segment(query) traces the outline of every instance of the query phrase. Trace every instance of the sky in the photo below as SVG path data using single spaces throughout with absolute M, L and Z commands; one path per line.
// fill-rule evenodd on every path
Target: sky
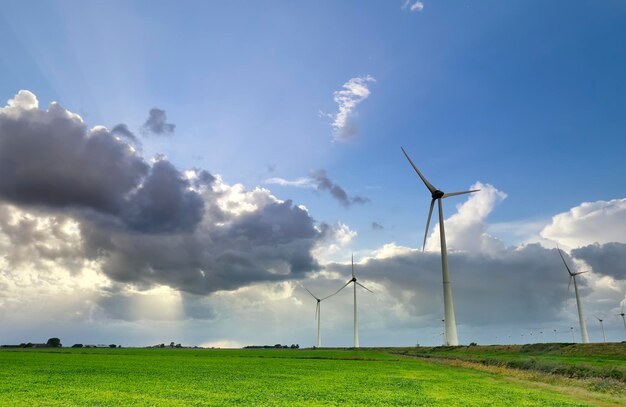
M 234 347 L 255 344 L 293 343 L 315 345 L 315 302 L 303 287 L 322 297 L 332 293 L 350 279 L 350 257 L 354 253 L 358 280 L 374 292 L 358 291 L 361 346 L 441 344 L 443 307 L 438 222 L 436 211 L 422 252 L 430 195 L 401 152 L 401 145 L 432 184 L 446 192 L 480 189 L 478 193 L 445 199 L 443 206 L 459 342 L 514 343 L 554 340 L 580 340 L 575 301 L 555 245 L 559 244 L 571 269 L 590 271 L 578 277 L 591 342 L 602 340 L 597 317 L 603 319 L 608 341 L 626 340 L 626 328 L 617 314 L 626 303 L 626 51 L 626 4 L 622 1 L 391 1 L 295 2 L 36 1 L 6 2 L 0 10 L 0 205 L 0 343 L 39 342 L 56 335 L 65 343 L 118 343 L 129 347 L 174 342 L 186 345 Z M 352 295 L 347 289 L 322 303 L 322 344 L 328 346 L 352 345 Z

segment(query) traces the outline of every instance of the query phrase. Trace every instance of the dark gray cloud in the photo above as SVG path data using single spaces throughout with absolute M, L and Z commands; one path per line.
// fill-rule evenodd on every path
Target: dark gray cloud
M 0 198 L 21 205 L 41 205 L 55 207 L 85 207 L 108 213 L 114 213 L 120 210 L 121 202 L 126 194 L 131 191 L 148 172 L 149 166 L 131 150 L 128 144 L 118 140 L 102 126 L 89 131 L 83 122 L 57 104 L 52 103 L 47 111 L 36 109 L 23 109 L 17 115 L 6 111 L 0 112 L 0 192 Z
M 122 124 L 118 124 L 111 129 L 111 133 L 117 134 L 124 137 L 133 142 L 138 142 L 137 138 L 133 132 L 129 130 L 126 124 L 120 123 Z
M 155 163 L 139 189 L 132 193 L 126 201 L 121 216 L 125 223 L 134 230 L 144 232 L 153 233 L 177 231 L 191 232 L 203 217 L 204 204 L 199 194 L 189 189 L 191 185 L 172 164 L 164 160 L 160 160 Z
M 208 172 L 196 169 L 184 175 L 162 156 L 151 165 L 138 156 L 130 146 L 101 126 L 89 131 L 81 119 L 56 104 L 45 110 L 30 107 L 10 106 L 0 111 L 0 200 L 51 216 L 64 216 L 79 223 L 80 238 L 55 252 L 45 253 L 45 233 L 26 221 L 16 224 L 6 221 L 11 215 L 0 212 L 0 226 L 16 244 L 24 244 L 31 251 L 15 252 L 15 263 L 30 255 L 62 257 L 65 249 L 67 256 L 100 261 L 104 273 L 114 280 L 148 288 L 154 284 L 164 284 L 189 293 L 204 294 L 220 290 L 232 290 L 254 282 L 290 280 L 320 268 L 310 252 L 322 236 L 308 212 L 289 201 L 278 201 L 266 191 L 234 191 Z M 27 101 L 37 100 L 28 92 L 21 96 Z
M 371 223 L 371 228 L 378 231 L 380 230 L 384 230 L 384 226 L 381 224 L 375 221 Z
M 165 111 L 157 108 L 152 108 L 149 112 L 149 116 L 145 123 L 144 122 L 143 128 L 146 133 L 151 133 L 157 135 L 168 135 L 172 134 L 175 130 L 175 125 L 171 123 L 166 123 L 167 118 Z
M 104 260 L 103 269 L 108 276 L 117 281 L 130 282 L 148 287 L 154 284 L 164 284 L 194 294 L 205 294 L 220 290 L 232 290 L 254 282 L 279 281 L 302 277 L 307 273 L 320 268 L 310 253 L 320 236 L 307 212 L 287 201 L 271 203 L 256 211 L 240 216 L 222 214 L 228 224 L 221 227 L 203 223 L 192 233 L 132 233 L 116 228 L 96 227 L 92 224 L 83 224 L 83 236 L 93 256 Z
M 576 258 L 583 260 L 591 266 L 596 273 L 607 275 L 622 280 L 626 280 L 626 244 L 620 243 L 608 243 L 604 244 L 595 244 L 586 246 L 572 250 L 572 255 Z
M 348 208 L 354 204 L 363 204 L 369 202 L 369 199 L 359 196 L 348 196 L 347 192 L 340 186 L 329 179 L 325 170 L 319 170 L 311 173 L 311 178 L 314 182 L 318 190 L 325 191 L 329 191 L 331 195 L 345 207 Z

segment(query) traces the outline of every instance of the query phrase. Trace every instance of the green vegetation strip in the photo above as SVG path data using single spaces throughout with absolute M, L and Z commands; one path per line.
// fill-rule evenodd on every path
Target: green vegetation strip
M 476 362 L 486 365 L 503 366 L 516 369 L 532 370 L 574 378 L 582 379 L 595 378 L 610 379 L 626 384 L 626 343 L 594 344 L 541 344 L 500 346 L 425 347 L 397 349 L 391 351 L 395 353 L 424 357 L 449 358 Z
M 236 404 L 259 405 L 400 405 L 491 406 L 507 405 L 526 406 L 572 406 L 589 405 L 588 401 L 547 388 L 540 388 L 513 381 L 499 374 L 435 363 L 425 360 L 401 357 L 377 351 L 289 350 L 100 349 L 41 349 L 19 350 L 0 350 L 0 405 L 96 405 L 100 406 L 117 405 L 225 405 Z

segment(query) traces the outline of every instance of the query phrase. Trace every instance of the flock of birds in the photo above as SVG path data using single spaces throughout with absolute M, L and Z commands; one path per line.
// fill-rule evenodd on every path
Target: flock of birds
M 445 316 L 442 320 L 444 327 L 444 346 L 459 346 L 449 273 L 443 213 L 442 200 L 454 196 L 476 192 L 480 190 L 472 190 L 457 192 L 445 193 L 432 185 L 424 176 L 413 162 L 405 150 L 401 147 L 403 153 L 417 174 L 431 194 L 431 201 L 425 230 L 422 250 L 424 250 L 435 201 L 438 205 L 438 209 L 440 232 L 440 240 L 444 298 L 444 312 Z M 355 273 L 353 255 L 352 257 L 352 277 L 343 286 L 333 293 L 325 297 L 318 297 L 305 287 L 304 288 L 317 301 L 315 316 L 317 323 L 316 347 L 321 347 L 320 327 L 321 323 L 321 302 L 334 296 L 352 283 L 354 295 L 354 338 L 353 347 L 358 349 L 359 345 L 357 305 L 357 285 L 370 292 L 372 291 L 359 282 Z M 573 280 L 577 306 L 582 342 L 589 343 L 589 339 L 583 313 L 582 304 L 580 300 L 576 276 L 588 272 L 588 270 L 573 272 L 567 264 L 561 250 L 557 245 L 558 252 L 569 275 L 568 293 Z M 605 343 L 606 337 L 602 318 L 594 315 L 600 324 Z M 622 319 L 626 331 L 626 321 L 623 304 L 619 315 Z M 573 342 L 575 342 L 574 327 L 570 327 Z M 539 332 L 543 341 L 543 331 Z M 555 339 L 558 331 L 554 329 Z M 531 330 L 530 336 L 534 335 Z

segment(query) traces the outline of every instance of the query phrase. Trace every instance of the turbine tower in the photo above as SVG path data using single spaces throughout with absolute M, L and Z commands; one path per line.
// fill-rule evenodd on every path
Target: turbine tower
M 599 318 L 598 316 L 594 315 L 595 318 L 599 321 L 601 328 L 603 336 L 603 342 L 607 343 L 606 342 L 606 339 L 605 332 L 603 324 L 603 319 Z
M 579 296 L 579 292 L 578 290 L 576 276 L 588 272 L 585 271 L 573 273 L 568 266 L 564 258 L 561 250 L 557 244 L 557 249 L 565 267 L 569 275 L 568 292 L 572 281 L 574 282 L 574 287 L 577 304 L 578 313 L 579 317 L 579 322 L 581 330 L 582 342 L 585 343 L 589 343 L 589 339 L 585 322 L 583 314 L 582 305 Z
M 351 283 L 353 283 L 354 301 L 354 348 L 358 348 L 359 346 L 358 326 L 357 303 L 357 294 L 356 285 L 358 285 L 369 292 L 374 293 L 372 291 L 360 283 L 358 282 L 354 269 L 354 260 L 352 255 L 351 263 L 352 265 L 352 278 L 338 290 L 334 293 L 331 296 L 336 294 Z
M 304 287 L 307 292 L 317 301 L 316 307 L 315 318 L 317 321 L 317 330 L 316 347 L 319 348 L 321 347 L 320 324 L 321 326 L 321 302 L 331 297 L 337 293 L 337 292 L 334 293 L 328 296 L 323 298 L 319 298 L 316 296 L 309 290 L 305 287 Z
M 452 294 L 451 284 L 449 276 L 447 252 L 442 204 L 442 199 L 450 197 L 480 191 L 478 190 L 472 190 L 460 192 L 445 193 L 433 186 L 424 176 L 419 170 L 408 155 L 405 150 L 401 147 L 404 154 L 416 172 L 431 194 L 432 197 L 424 235 L 423 250 L 425 249 L 425 244 L 431 218 L 435 201 L 437 201 L 439 218 L 441 254 L 442 265 L 445 323 L 445 338 L 447 345 L 456 346 L 459 344 L 457 332 Z

